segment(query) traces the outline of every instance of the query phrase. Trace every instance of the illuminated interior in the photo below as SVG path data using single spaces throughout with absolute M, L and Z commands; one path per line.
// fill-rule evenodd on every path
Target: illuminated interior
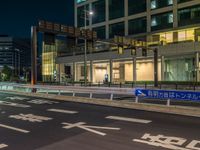
M 171 31 L 166 32 L 158 33 L 155 34 L 150 36 L 149 39 L 149 45 L 155 44 L 159 44 L 161 43 L 165 45 L 166 44 L 177 42 L 182 42 L 187 41 L 185 42 L 199 41 L 200 39 L 199 28 L 186 28 L 188 29 L 184 29 Z
M 45 45 L 43 42 L 42 62 L 42 73 L 43 81 L 45 82 L 54 81 L 56 80 L 57 72 L 57 65 L 55 63 L 55 59 L 57 56 L 57 50 L 56 45 Z

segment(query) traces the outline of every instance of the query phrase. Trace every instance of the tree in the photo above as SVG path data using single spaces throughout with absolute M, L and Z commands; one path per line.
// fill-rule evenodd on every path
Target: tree
M 2 70 L 2 80 L 5 81 L 9 81 L 12 75 L 12 69 L 10 68 L 6 65 L 5 64 Z

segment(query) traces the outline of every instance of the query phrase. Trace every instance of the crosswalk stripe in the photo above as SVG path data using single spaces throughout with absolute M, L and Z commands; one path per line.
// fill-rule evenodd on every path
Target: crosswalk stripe
M 134 118 L 130 118 L 117 116 L 109 116 L 105 118 L 108 119 L 109 119 L 121 121 L 125 121 L 129 122 L 140 123 L 147 124 L 153 122 L 150 120 L 138 119 Z
M 23 129 L 21 129 L 10 126 L 2 124 L 0 124 L 0 127 L 9 129 L 13 130 L 24 133 L 28 133 L 31 132 Z
M 74 114 L 79 113 L 77 111 L 73 111 L 60 109 L 48 109 L 48 111 L 55 112 L 63 113 L 70 114 Z

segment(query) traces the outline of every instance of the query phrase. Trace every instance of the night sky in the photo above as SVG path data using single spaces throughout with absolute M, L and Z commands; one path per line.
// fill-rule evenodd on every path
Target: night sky
M 30 29 L 31 25 L 36 25 L 38 21 L 38 20 L 42 19 L 51 21 L 55 22 L 59 22 L 64 24 L 73 25 L 74 21 L 73 22 L 74 14 L 73 16 L 74 3 L 73 5 L 74 0 L 22 0 L 1 0 L 0 5 L 0 35 L 8 35 L 16 37 L 30 37 Z

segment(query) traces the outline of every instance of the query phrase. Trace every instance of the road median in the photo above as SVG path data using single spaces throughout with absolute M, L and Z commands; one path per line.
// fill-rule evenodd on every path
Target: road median
M 136 103 L 135 103 L 133 99 L 133 102 L 122 101 L 118 101 L 107 99 L 86 98 L 82 97 L 78 97 L 68 96 L 48 94 L 36 93 L 30 93 L 11 91 L 2 91 L 2 92 L 11 94 L 15 94 L 19 95 L 36 97 L 41 98 L 46 98 L 53 99 L 61 101 L 73 102 L 89 104 L 93 104 L 97 105 L 114 107 L 130 109 L 134 109 L 147 111 L 163 113 L 174 114 L 187 116 L 200 117 L 200 108 L 195 107 L 181 106 L 170 106 L 154 104 Z

